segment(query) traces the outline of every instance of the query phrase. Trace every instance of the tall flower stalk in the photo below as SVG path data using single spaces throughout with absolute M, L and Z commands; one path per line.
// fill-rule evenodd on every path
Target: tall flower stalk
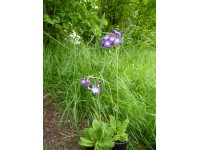
M 85 128 L 83 131 L 83 135 L 84 136 L 80 137 L 79 144 L 86 147 L 94 147 L 91 149 L 97 150 L 110 149 L 114 148 L 113 147 L 118 149 L 120 147 L 117 147 L 116 143 L 124 144 L 124 143 L 128 141 L 128 134 L 126 133 L 126 129 L 129 122 L 129 120 L 127 119 L 121 122 L 119 119 L 119 66 L 119 46 L 114 46 L 120 44 L 121 44 L 122 40 L 121 39 L 121 33 L 115 30 L 114 29 L 112 34 L 106 34 L 101 42 L 103 48 L 107 48 L 111 48 L 111 50 L 115 49 L 116 61 L 116 105 L 115 107 L 113 101 L 112 92 L 109 83 L 105 80 L 101 78 L 90 76 L 86 78 L 82 78 L 80 81 L 81 84 L 88 89 L 94 94 L 98 96 L 97 101 L 98 109 L 99 113 L 98 118 L 99 120 L 95 119 L 93 120 L 91 128 Z M 112 104 L 113 115 L 109 115 L 109 123 L 105 123 L 105 122 L 101 120 L 101 107 L 99 99 L 100 90 L 100 86 L 102 83 L 102 81 L 107 83 L 109 86 Z M 95 82 L 92 83 L 92 79 L 98 80 L 98 82 L 96 82 L 97 86 L 95 85 L 91 85 Z M 97 112 L 94 109 L 95 113 Z M 111 53 L 110 49 L 109 50 Z M 115 117 L 112 116 L 114 115 Z
M 121 33 L 115 30 L 114 31 L 113 29 L 112 34 L 106 34 L 103 38 L 101 42 L 103 48 L 111 48 L 113 47 L 115 46 L 115 50 L 116 58 L 116 72 L 117 70 L 116 77 L 116 98 L 117 96 L 116 105 L 117 105 L 116 107 L 117 111 L 116 109 L 115 114 L 116 120 L 118 120 L 118 115 L 119 107 L 118 103 L 119 95 L 119 79 L 118 74 L 119 74 L 118 72 L 119 64 L 118 60 L 119 61 L 118 57 L 119 49 L 120 47 L 114 45 L 122 44 Z
M 119 65 L 119 58 L 118 53 L 119 55 L 119 49 L 120 47 L 115 45 L 118 45 L 122 43 L 121 34 L 121 33 L 115 30 L 113 30 L 111 34 L 106 34 L 101 41 L 101 42 L 103 48 L 110 48 L 115 50 L 116 58 L 116 106 L 114 106 L 113 98 L 112 96 L 112 92 L 109 83 L 105 80 L 104 79 L 92 76 L 88 76 L 87 78 L 82 78 L 80 81 L 81 84 L 85 86 L 83 87 L 90 89 L 93 94 L 97 94 L 98 96 L 98 101 L 97 99 L 98 103 L 99 119 L 101 120 L 101 108 L 99 99 L 99 95 L 101 91 L 100 88 L 101 83 L 102 85 L 102 81 L 107 83 L 109 86 L 110 93 L 111 97 L 112 105 L 113 114 L 115 117 L 117 121 L 119 117 L 119 97 L 119 78 L 118 74 L 119 70 L 118 71 Z M 98 79 L 98 85 L 92 85 L 91 79 Z M 110 49 L 109 50 L 109 52 L 111 52 Z
M 116 84 L 117 92 L 116 90 L 117 94 L 116 96 L 117 98 L 117 109 L 116 118 L 118 121 L 118 115 L 119 107 L 118 103 L 119 95 L 119 91 L 118 93 L 119 89 L 118 84 L 119 86 L 118 82 L 119 84 L 118 71 L 119 66 L 118 59 L 118 53 L 119 47 L 117 47 L 116 50 L 116 72 L 117 70 L 116 77 Z

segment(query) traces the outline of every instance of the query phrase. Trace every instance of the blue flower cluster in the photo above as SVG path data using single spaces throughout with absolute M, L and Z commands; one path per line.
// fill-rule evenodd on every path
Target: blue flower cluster
M 121 33 L 115 30 L 114 31 L 113 29 L 112 34 L 106 34 L 101 41 L 102 47 L 105 48 L 109 48 L 115 45 L 120 44 L 122 43 L 121 34 Z
M 90 89 L 93 94 L 100 94 L 100 86 L 102 83 L 102 81 L 100 80 L 98 80 L 98 85 L 97 86 L 93 85 L 91 85 L 91 79 L 94 77 L 90 76 L 86 79 L 84 78 L 80 79 L 80 83 L 83 85 L 84 85 L 84 87 L 89 89 L 89 91 Z
M 102 47 L 105 48 L 109 48 L 115 45 L 120 44 L 122 43 L 121 34 L 121 33 L 116 30 L 112 30 L 112 33 L 110 34 L 106 34 L 101 41 Z M 100 92 L 100 86 L 102 83 L 102 81 L 100 80 L 98 80 L 98 85 L 96 86 L 91 84 L 91 79 L 93 79 L 93 76 L 90 76 L 86 78 L 82 78 L 81 77 L 80 82 L 84 87 L 89 89 L 94 94 L 100 94 L 101 90 Z

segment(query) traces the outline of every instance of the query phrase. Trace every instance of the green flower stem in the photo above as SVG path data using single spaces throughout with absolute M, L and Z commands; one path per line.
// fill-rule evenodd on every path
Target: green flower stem
M 116 72 L 117 70 L 116 77 L 116 82 L 117 86 L 116 84 L 117 92 L 117 107 L 116 116 L 116 120 L 118 120 L 118 108 L 119 110 L 118 101 L 119 96 L 118 89 L 119 89 L 118 84 L 119 80 L 118 82 L 118 70 L 119 66 L 118 61 L 118 53 L 119 47 L 116 47 Z
M 99 77 L 91 77 L 95 79 L 99 79 L 102 80 L 103 82 L 107 83 L 109 88 L 110 96 L 111 96 L 111 103 L 112 103 L 112 106 L 114 106 L 114 101 L 113 102 L 112 91 L 111 91 L 111 88 L 109 82 L 102 78 L 99 78 Z M 115 111 L 112 109 L 114 114 L 116 114 L 114 113 Z M 112 107 L 113 108 L 113 107 Z
M 99 119 L 101 122 L 101 109 L 99 97 L 99 93 L 98 95 L 98 101 L 99 113 Z
M 63 44 L 57 40 L 47 33 L 43 31 L 45 34 L 55 41 L 59 44 L 68 49 L 70 48 L 68 47 L 67 47 Z

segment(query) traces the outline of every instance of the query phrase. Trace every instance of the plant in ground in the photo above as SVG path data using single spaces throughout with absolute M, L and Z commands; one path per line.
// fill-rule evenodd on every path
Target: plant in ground
M 122 121 L 117 120 L 111 115 L 109 116 L 110 120 L 109 124 L 108 126 L 111 133 L 112 139 L 113 141 L 118 142 L 124 142 L 128 141 L 128 134 L 126 132 L 129 121 L 128 119 L 125 120 L 121 122 Z
M 115 112 L 115 117 L 111 115 L 109 116 L 110 120 L 109 124 L 102 122 L 101 117 L 100 118 L 99 116 L 99 120 L 94 119 L 93 121 L 92 128 L 88 128 L 84 129 L 83 134 L 84 132 L 84 136 L 80 138 L 79 144 L 86 147 L 94 147 L 94 150 L 106 150 L 114 147 L 114 143 L 117 142 L 123 142 L 128 141 L 128 134 L 126 133 L 126 129 L 129 122 L 128 118 L 122 122 L 118 120 L 118 111 L 119 107 L 118 106 L 118 101 L 117 103 L 117 111 L 112 111 Z M 121 33 L 115 30 L 114 29 L 112 34 L 106 34 L 104 37 L 101 41 L 101 43 L 103 48 L 109 48 L 122 43 L 121 34 Z M 80 83 L 85 86 L 84 87 L 89 89 L 94 94 L 100 94 L 100 86 L 102 83 L 102 81 L 98 79 L 98 85 L 92 85 L 91 81 L 93 78 L 97 78 L 98 77 L 88 76 L 90 77 L 80 79 Z M 116 49 L 117 67 L 117 72 L 118 70 L 118 48 Z M 116 76 L 117 80 L 117 102 L 118 100 L 118 71 Z M 100 117 L 101 116 L 100 109 L 102 108 L 99 108 L 99 115 Z
M 95 150 L 109 150 L 115 146 L 114 142 L 123 142 L 128 141 L 128 134 L 126 133 L 126 129 L 129 122 L 129 120 L 127 119 L 123 121 L 115 120 L 115 119 L 111 114 L 110 117 L 110 122 L 108 123 L 94 119 L 92 123 L 92 127 L 90 128 L 85 128 L 83 131 L 83 133 L 78 143 L 82 146 L 87 147 L 93 147 L 94 149 Z
M 82 146 L 87 147 L 94 147 L 94 150 L 108 150 L 113 147 L 114 147 L 114 142 L 112 141 L 111 132 L 111 131 L 107 125 L 103 122 L 96 119 L 94 119 L 91 128 L 85 128 L 83 131 L 83 135 L 80 139 L 78 143 Z

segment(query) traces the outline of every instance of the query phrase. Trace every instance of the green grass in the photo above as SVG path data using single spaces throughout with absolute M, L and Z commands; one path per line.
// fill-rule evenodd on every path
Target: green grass
M 119 108 L 119 118 L 122 120 L 128 117 L 130 121 L 128 128 L 128 132 L 130 135 L 131 139 L 128 146 L 130 150 L 149 149 L 147 150 L 155 149 L 156 141 L 156 126 L 155 122 L 156 104 L 156 97 L 155 56 L 155 48 L 147 47 L 140 47 L 129 45 L 122 45 L 119 51 L 118 60 L 118 71 L 117 70 L 117 60 L 116 54 L 113 49 L 109 54 L 108 49 L 104 49 L 96 45 L 87 45 L 85 44 L 77 46 L 68 44 L 67 48 L 57 45 L 50 44 L 50 45 L 44 47 L 44 88 L 48 90 L 47 94 L 52 96 L 54 100 L 59 100 L 59 102 L 56 106 L 63 114 L 61 119 L 65 120 L 68 116 L 70 119 L 73 127 L 79 129 L 83 126 L 83 122 L 90 125 L 93 118 L 98 117 L 99 111 L 102 118 L 108 121 L 108 116 L 116 110 L 118 101 Z M 85 77 L 89 75 L 94 75 L 95 77 L 99 77 L 107 81 L 102 84 L 101 89 L 101 93 L 99 96 L 91 94 L 89 90 L 84 88 L 79 82 L 82 77 Z M 117 80 L 116 75 L 118 73 L 118 89 L 117 86 Z M 117 99 L 117 88 L 118 90 L 118 100 Z

